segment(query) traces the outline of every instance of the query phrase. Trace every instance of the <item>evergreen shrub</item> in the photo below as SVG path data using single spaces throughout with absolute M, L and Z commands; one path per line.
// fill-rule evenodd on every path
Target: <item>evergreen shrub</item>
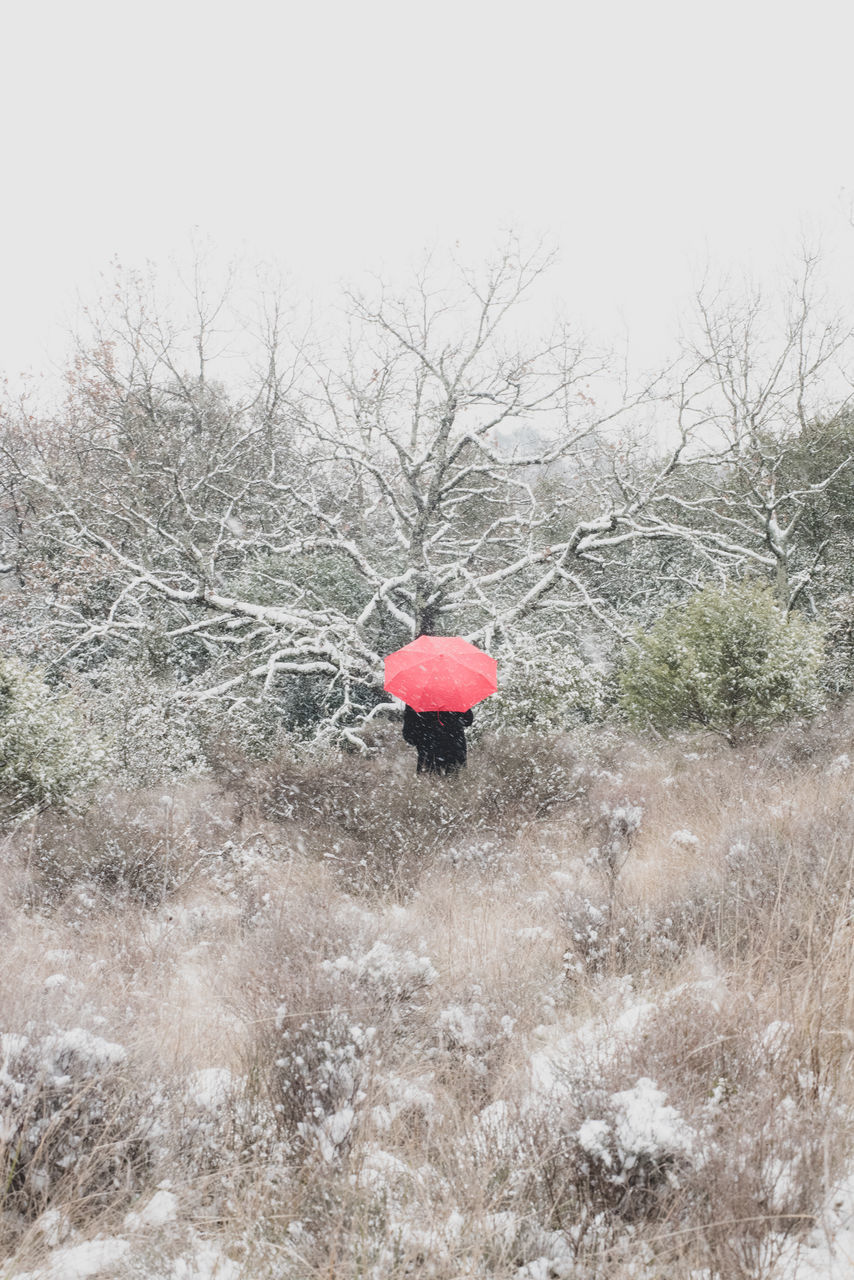
M 649 629 L 636 635 L 636 644 L 627 657 L 619 677 L 622 709 L 633 724 L 660 729 L 699 726 L 720 734 L 733 744 L 750 737 L 756 731 L 797 717 L 816 714 L 821 702 L 822 629 L 796 613 L 785 614 L 778 606 L 769 587 L 751 582 L 701 590 L 686 602 L 669 606 Z
M 95 781 L 103 752 L 86 726 L 81 713 L 70 695 L 52 690 L 39 675 L 12 657 L 0 657 L 0 824 L 26 816 L 50 805 L 60 804 Z

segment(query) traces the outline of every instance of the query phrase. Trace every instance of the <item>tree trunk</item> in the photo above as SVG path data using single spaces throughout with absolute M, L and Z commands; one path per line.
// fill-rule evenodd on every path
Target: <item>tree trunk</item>
M 788 611 L 790 596 L 787 557 L 778 553 L 777 557 L 775 583 L 775 595 L 779 606 L 784 612 Z

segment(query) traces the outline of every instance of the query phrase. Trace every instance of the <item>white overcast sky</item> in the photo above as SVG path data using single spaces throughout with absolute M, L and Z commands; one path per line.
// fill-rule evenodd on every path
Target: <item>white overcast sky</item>
M 0 0 L 0 119 L 2 123 L 2 193 L 0 197 L 0 372 L 45 367 L 62 353 L 61 335 L 78 289 L 85 297 L 115 254 L 128 265 L 182 254 L 195 227 L 221 252 L 277 259 L 308 293 L 367 268 L 397 270 L 430 243 L 459 241 L 467 254 L 487 253 L 507 226 L 554 238 L 562 255 L 554 286 L 568 314 L 605 333 L 623 324 L 652 351 L 707 259 L 721 267 L 764 274 L 785 262 L 803 232 L 823 239 L 833 280 L 854 284 L 854 234 L 847 217 L 854 189 L 854 100 L 850 3 L 610 0 L 502 3 L 471 0 L 239 3 Z

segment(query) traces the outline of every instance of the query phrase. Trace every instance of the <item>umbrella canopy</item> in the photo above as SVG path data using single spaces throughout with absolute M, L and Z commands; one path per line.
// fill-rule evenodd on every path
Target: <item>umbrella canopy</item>
M 497 690 L 497 665 L 494 659 L 460 637 L 442 637 L 420 636 L 414 641 L 385 658 L 385 690 L 404 701 L 416 711 L 465 711 Z

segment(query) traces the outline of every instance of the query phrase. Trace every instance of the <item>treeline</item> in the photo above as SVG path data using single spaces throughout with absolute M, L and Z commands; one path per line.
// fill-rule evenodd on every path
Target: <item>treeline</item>
M 48 411 L 23 402 L 2 407 L 0 511 L 0 629 L 4 653 L 38 666 L 49 683 L 74 687 L 137 778 L 198 764 L 225 739 L 260 752 L 280 733 L 363 748 L 390 705 L 382 690 L 382 655 L 423 631 L 462 634 L 497 654 L 504 692 L 484 714 L 497 725 L 561 727 L 575 717 L 596 718 L 618 703 L 637 717 L 652 714 L 652 684 L 626 685 L 646 644 L 637 633 L 702 590 L 745 584 L 741 612 L 787 627 L 811 679 L 769 684 L 746 721 L 808 711 L 826 694 L 842 696 L 852 684 L 854 417 L 848 407 L 851 331 L 823 318 L 813 300 L 818 264 L 807 257 L 782 307 L 754 295 L 699 295 L 694 324 L 668 369 L 631 380 L 565 325 L 527 338 L 524 305 L 549 268 L 549 257 L 509 241 L 495 260 L 472 268 L 429 262 L 406 289 L 346 295 L 346 322 L 327 332 L 304 329 L 281 296 L 259 289 L 253 321 L 229 315 L 230 299 L 195 274 L 186 318 L 156 299 L 156 281 L 131 273 L 89 318 L 58 406 Z M 682 694 L 658 722 L 697 724 L 739 734 L 682 684 Z M 744 645 L 721 623 L 724 667 Z M 661 642 L 654 658 L 666 676 L 680 656 Z M 228 363 L 229 334 L 239 334 L 242 358 Z M 681 609 L 664 626 L 672 640 Z

